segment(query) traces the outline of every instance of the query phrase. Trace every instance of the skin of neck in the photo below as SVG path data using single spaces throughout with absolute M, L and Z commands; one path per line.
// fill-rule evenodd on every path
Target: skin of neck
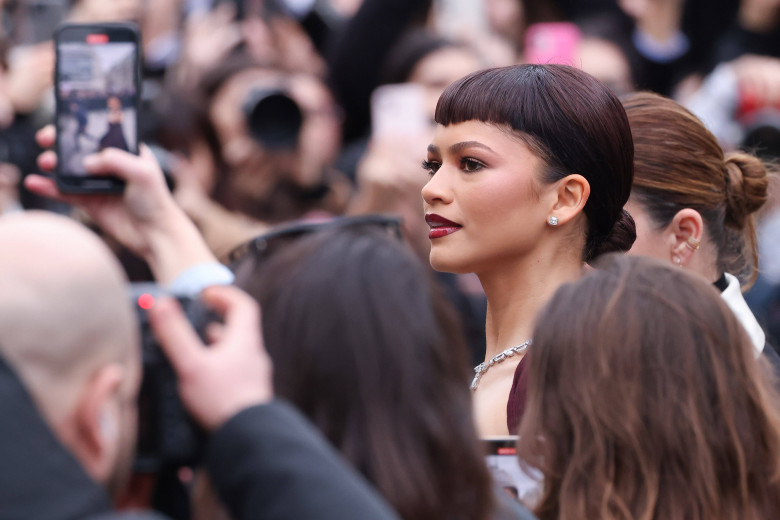
M 531 338 L 537 312 L 546 304 L 558 288 L 565 283 L 578 279 L 584 270 L 580 254 L 582 247 L 572 248 L 570 243 L 551 244 L 539 248 L 521 260 L 514 259 L 477 274 L 487 297 L 486 342 L 486 361 L 509 348 L 523 343 Z
M 696 251 L 691 255 L 690 259 L 684 266 L 685 269 L 701 276 L 709 282 L 714 283 L 719 279 L 722 273 L 718 267 L 717 260 L 718 256 L 716 247 L 703 235 L 700 249 Z

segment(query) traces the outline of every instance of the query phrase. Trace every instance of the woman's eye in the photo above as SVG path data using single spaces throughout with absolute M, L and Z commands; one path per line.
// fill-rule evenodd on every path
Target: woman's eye
M 484 167 L 484 164 L 477 160 L 469 157 L 461 159 L 461 167 L 464 172 L 470 173 L 478 171 Z
M 431 161 L 425 160 L 422 163 L 422 168 L 430 173 L 431 175 L 436 173 L 439 169 L 441 167 L 441 163 L 435 161 Z

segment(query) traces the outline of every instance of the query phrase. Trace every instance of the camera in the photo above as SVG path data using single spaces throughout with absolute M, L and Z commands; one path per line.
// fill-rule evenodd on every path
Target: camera
M 266 148 L 273 150 L 289 150 L 297 147 L 299 134 L 303 123 L 303 114 L 297 103 L 282 90 L 257 88 L 250 91 L 243 106 L 243 110 L 251 136 Z
M 155 300 L 163 296 L 175 297 L 193 327 L 204 342 L 206 326 L 221 319 L 204 305 L 197 296 L 168 294 L 155 283 L 133 283 L 129 293 L 137 313 L 141 334 L 143 375 L 138 404 L 139 415 L 135 470 L 142 473 L 155 473 L 166 467 L 177 466 L 197 466 L 203 455 L 205 440 L 205 434 L 189 415 L 179 397 L 177 377 L 172 367 L 159 346 L 152 332 L 146 311 L 154 305 Z

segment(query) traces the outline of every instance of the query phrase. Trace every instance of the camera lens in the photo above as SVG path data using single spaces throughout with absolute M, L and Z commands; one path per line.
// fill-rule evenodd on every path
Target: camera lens
M 303 120 L 302 112 L 294 100 L 280 90 L 255 89 L 251 91 L 244 106 L 244 111 L 250 133 L 253 137 L 264 146 L 271 149 L 291 149 L 296 147 Z

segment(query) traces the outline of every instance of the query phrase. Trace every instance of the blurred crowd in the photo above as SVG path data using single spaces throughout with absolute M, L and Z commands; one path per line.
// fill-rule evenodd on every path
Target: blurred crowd
M 21 177 L 36 169 L 33 132 L 54 118 L 52 33 L 60 22 L 136 21 L 143 36 L 143 92 L 139 139 L 151 145 L 182 208 L 198 226 L 215 254 L 224 260 L 232 249 L 271 225 L 285 221 L 329 215 L 387 212 L 402 216 L 405 236 L 420 257 L 427 257 L 427 230 L 419 215 L 419 190 L 426 179 L 417 166 L 430 137 L 436 100 L 447 84 L 476 69 L 528 62 L 574 64 L 604 82 L 619 96 L 635 90 L 651 90 L 674 98 L 695 111 L 728 151 L 744 146 L 766 157 L 777 157 L 780 144 L 780 3 L 770 0 L 648 0 L 528 1 L 514 0 L 464 1 L 208 0 L 114 1 L 4 0 L 0 92 L 0 212 L 43 207 L 66 213 L 70 209 L 35 197 L 22 188 Z M 483 332 L 479 288 L 467 277 L 440 276 L 466 319 L 467 333 L 478 361 Z M 761 230 L 762 250 L 771 251 L 778 218 L 770 204 Z M 119 252 L 133 280 L 148 279 L 148 269 L 129 254 Z M 761 264 L 769 286 L 780 282 L 780 266 L 768 252 Z
M 159 164 L 176 204 L 197 228 L 213 256 L 235 270 L 236 283 L 261 304 L 266 347 L 273 362 L 275 391 L 295 404 L 403 518 L 469 518 L 493 510 L 490 486 L 469 414 L 468 368 L 485 360 L 486 297 L 475 275 L 434 272 L 429 266 L 429 227 L 422 218 L 420 193 L 430 176 L 419 166 L 434 133 L 436 103 L 446 86 L 476 70 L 525 63 L 572 64 L 605 83 L 620 98 L 645 89 L 672 98 L 698 116 L 726 152 L 748 150 L 769 164 L 780 157 L 780 0 L 0 0 L 0 216 L 41 208 L 74 218 L 100 233 L 132 282 L 160 281 L 159 268 L 94 219 L 95 212 L 27 191 L 23 178 L 42 169 L 37 159 L 44 150 L 34 134 L 55 118 L 53 33 L 62 22 L 87 23 L 131 21 L 139 25 L 143 46 L 143 68 L 138 133 Z M 774 177 L 757 220 L 758 274 L 746 300 L 767 334 L 767 345 L 780 345 L 780 197 Z M 293 244 L 264 264 L 260 259 L 279 244 L 273 233 L 284 228 L 282 238 L 308 234 L 307 227 L 335 217 L 355 217 L 318 240 Z M 223 518 L 224 513 L 207 485 L 198 511 L 177 512 L 178 502 L 158 495 L 153 504 L 174 518 Z M 391 417 L 406 417 L 405 434 L 390 440 Z M 632 276 L 632 267 L 617 263 L 612 276 Z M 410 467 L 399 460 L 430 460 L 438 465 Z M 481 490 L 478 497 L 457 498 L 466 487 Z M 433 498 L 452 495 L 448 513 Z M 367 343 L 377 346 L 369 354 L 359 348 Z M 355 392 L 366 401 L 351 404 Z M 176 473 L 171 480 L 193 482 Z M 372 323 L 370 331 L 354 323 Z M 604 287 L 615 282 L 604 274 Z M 387 235 L 404 239 L 387 243 Z

